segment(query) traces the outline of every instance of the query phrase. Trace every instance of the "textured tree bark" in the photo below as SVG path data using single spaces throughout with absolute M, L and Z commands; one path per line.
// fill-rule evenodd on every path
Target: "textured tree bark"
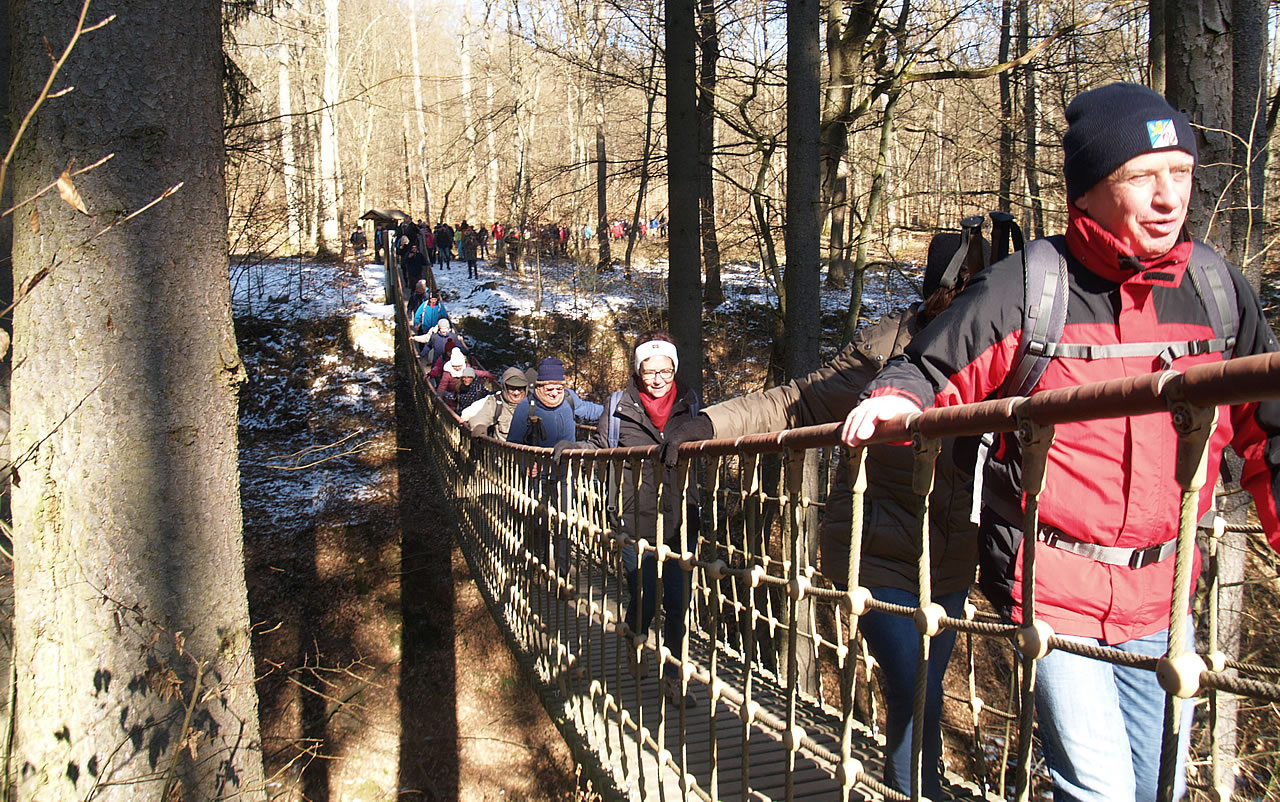
M 427 131 L 422 83 L 423 70 L 418 38 L 418 11 L 416 5 L 408 8 L 410 40 L 411 61 L 413 72 L 412 85 L 417 128 L 417 142 L 415 164 L 424 190 L 423 207 L 426 221 L 429 225 L 433 221 L 429 173 L 426 156 L 426 141 Z M 410 214 L 414 214 L 412 191 L 406 201 L 408 205 L 405 211 Z
M 318 215 L 320 223 L 316 254 L 339 252 L 342 247 L 345 222 L 342 218 L 343 195 L 341 182 L 337 120 L 338 86 L 340 67 L 338 54 L 339 0 L 324 0 L 324 60 L 319 145 L 320 172 L 319 177 L 320 185 L 317 197 L 319 202 Z
M 792 0 L 787 7 L 788 52 L 787 57 L 787 176 L 786 199 L 787 221 L 785 238 L 786 260 L 785 275 L 787 303 L 784 315 L 787 335 L 784 364 L 787 379 L 802 377 L 818 368 L 821 339 L 820 280 L 820 229 L 822 217 L 819 176 L 820 53 L 819 26 L 819 3 L 815 0 Z
M 696 86 L 696 0 L 667 0 L 665 24 L 667 101 L 668 176 L 670 215 L 668 243 L 670 254 L 668 282 L 670 332 L 680 348 L 679 378 L 700 393 L 702 386 L 702 358 L 701 277 L 698 225 L 699 216 L 697 166 L 698 152 L 696 138 L 686 134 L 697 129 Z
M 278 71 L 278 110 L 280 117 L 280 142 L 282 166 L 281 175 L 284 187 L 287 217 L 287 241 L 292 249 L 302 252 L 302 236 L 299 210 L 300 202 L 294 141 L 294 132 L 290 68 L 290 45 L 281 42 L 277 51 Z
M 1012 196 L 1014 172 L 1014 165 L 1016 157 L 1015 148 L 1014 127 L 1016 123 L 1013 113 L 1014 101 L 1011 71 L 1005 70 L 999 74 L 998 80 L 1001 112 L 1000 133 L 998 208 L 1007 213 L 1012 211 Z M 1009 61 L 1012 41 L 1013 11 L 1011 0 L 1001 0 L 1001 15 L 998 59 L 1001 64 Z
M 236 391 L 243 375 L 232 330 L 229 296 L 221 106 L 220 2 L 94 2 L 94 19 L 119 14 L 109 25 L 82 38 L 59 83 L 76 89 L 45 106 L 22 141 L 15 163 L 14 193 L 26 197 L 59 175 L 72 159 L 81 166 L 114 152 L 109 163 L 76 179 L 87 215 L 51 193 L 25 208 L 14 234 L 15 278 L 28 292 L 15 313 L 14 430 L 16 450 L 24 455 L 14 493 L 17 676 L 19 681 L 14 762 L 19 797 L 32 800 L 253 798 L 264 794 L 243 560 L 237 462 Z M 16 109 L 29 105 L 50 69 L 46 41 L 57 51 L 69 39 L 79 4 L 16 0 L 11 5 L 14 38 L 12 100 Z M 99 231 L 181 182 L 179 192 L 86 244 Z
M 1191 0 L 1167 5 L 1166 25 L 1166 96 L 1173 105 L 1187 114 L 1193 123 L 1202 127 L 1197 130 L 1199 161 L 1187 224 L 1194 236 L 1222 243 L 1230 242 L 1228 216 L 1215 214 L 1227 201 L 1231 176 L 1232 141 L 1227 132 L 1231 127 L 1232 66 L 1229 0 Z
M 700 51 L 701 55 L 698 100 L 698 126 L 700 205 L 700 228 L 705 279 L 703 303 L 710 309 L 717 307 L 725 301 L 721 278 L 721 265 L 716 217 L 714 157 L 716 143 L 715 104 L 720 50 L 716 3 L 712 0 L 699 0 Z

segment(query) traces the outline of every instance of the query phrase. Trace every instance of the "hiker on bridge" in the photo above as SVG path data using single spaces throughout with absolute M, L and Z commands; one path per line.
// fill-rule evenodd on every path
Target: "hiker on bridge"
M 1194 246 L 1184 227 L 1197 157 L 1196 135 L 1186 117 L 1146 86 L 1117 83 L 1081 93 L 1068 105 L 1064 168 L 1069 206 L 1066 237 L 1049 239 L 1050 257 L 1066 260 L 1066 322 L 1034 388 L 1013 392 L 1018 395 L 1280 350 L 1257 295 L 1237 269 L 1216 271 L 1213 253 Z M 1036 555 L 1036 615 L 1061 637 L 1148 657 L 1166 652 L 1181 491 L 1174 479 L 1176 436 L 1165 413 L 1058 424 L 1048 459 L 1049 484 L 1039 498 L 1040 530 Z M 1154 673 L 1053 650 L 1037 661 L 1036 707 L 1041 739 L 1058 800 L 1155 800 L 1157 792 L 1165 698 Z M 843 427 L 843 442 L 856 447 L 873 435 L 879 423 L 927 407 L 973 402 L 999 395 L 1011 371 L 1024 365 L 1019 347 L 1029 331 L 1023 257 L 1016 254 L 988 268 L 868 386 Z M 1021 554 L 1024 544 L 1020 444 L 1007 434 L 993 448 L 984 473 L 984 508 L 980 525 L 981 588 L 1002 613 L 1021 623 Z M 1222 451 L 1229 443 L 1245 460 L 1242 482 L 1251 493 L 1272 546 L 1280 547 L 1277 496 L 1280 484 L 1280 401 L 1222 407 L 1210 445 L 1209 476 L 1217 475 Z M 1191 707 L 1183 703 L 1174 798 L 1183 796 Z M 1194 278 L 1198 271 L 1227 276 L 1220 290 L 1198 292 Z M 1199 514 L 1211 510 L 1214 486 L 1208 481 L 1200 497 Z M 1233 343 L 1218 331 L 1225 310 L 1237 330 Z M 1235 301 L 1217 305 L 1227 293 Z
M 616 531 L 631 540 L 620 552 L 629 594 L 625 619 L 631 644 L 632 670 L 640 677 L 647 675 L 647 653 L 640 650 L 656 613 L 658 590 L 658 563 L 655 553 L 648 551 L 638 560 L 635 542 L 642 539 L 654 547 L 661 540 L 678 556 L 695 550 L 700 517 L 695 471 L 688 472 L 684 494 L 671 491 L 679 483 L 675 466 L 663 466 L 663 507 L 659 510 L 659 489 L 653 461 L 644 461 L 638 486 L 628 478 L 623 479 L 619 503 L 615 501 L 613 514 Z M 670 335 L 663 331 L 651 331 L 641 335 L 634 350 L 633 375 L 624 389 L 612 395 L 589 443 L 558 442 L 557 453 L 567 447 L 621 448 L 661 446 L 665 431 L 680 427 L 697 415 L 698 399 L 693 389 L 674 379 L 678 364 L 677 349 Z M 686 614 L 689 608 L 691 575 L 682 569 L 677 558 L 662 564 L 662 604 L 664 615 L 661 643 L 682 661 Z M 687 706 L 698 702 L 692 686 L 683 691 L 679 666 L 663 664 L 661 682 L 664 695 L 674 704 L 683 696 Z M 688 524 L 682 527 L 682 512 Z M 683 511 L 678 499 L 684 497 Z
M 890 358 L 901 353 L 914 336 L 934 319 L 984 266 L 988 246 L 980 236 L 964 241 L 957 232 L 936 235 L 930 245 L 920 302 L 859 331 L 848 347 L 822 368 L 791 383 L 708 406 L 701 415 L 668 424 L 664 458 L 674 464 L 680 442 L 733 437 L 842 421 L 857 403 L 862 390 Z M 852 500 L 847 471 L 835 464 L 819 532 L 821 570 L 838 588 L 847 589 L 847 582 L 867 588 L 876 600 L 911 608 L 918 608 L 919 519 L 919 499 L 912 487 L 913 453 L 907 448 L 879 445 L 868 448 L 863 540 L 859 576 L 848 577 Z M 977 564 L 977 526 L 968 520 L 977 438 L 947 439 L 943 443 L 930 502 L 931 599 L 954 618 L 961 618 Z M 879 675 L 886 706 L 884 784 L 910 795 L 915 678 L 920 636 L 912 619 L 874 610 L 860 618 L 859 630 L 881 670 Z M 958 633 L 945 629 L 931 641 L 922 742 L 921 793 L 930 799 L 941 799 L 940 764 L 942 753 L 941 720 L 944 676 Z M 967 249 L 954 277 L 943 278 L 959 246 Z M 842 448 L 838 462 L 850 458 Z
M 515 407 L 525 399 L 529 383 L 523 371 L 517 367 L 511 367 L 502 373 L 500 391 L 487 396 L 462 409 L 460 416 L 473 435 L 483 434 L 501 440 L 507 439 Z

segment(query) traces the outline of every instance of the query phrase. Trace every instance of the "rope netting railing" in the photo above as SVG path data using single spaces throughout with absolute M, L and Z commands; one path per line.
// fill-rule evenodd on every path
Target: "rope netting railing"
M 862 449 L 837 462 L 838 424 L 684 445 L 676 482 L 657 485 L 658 505 L 681 511 L 686 547 L 628 539 L 616 527 L 616 499 L 626 486 L 638 490 L 658 449 L 566 450 L 558 463 L 550 450 L 473 437 L 429 387 L 406 335 L 401 305 L 399 346 L 409 358 L 417 407 L 432 459 L 454 503 L 463 547 L 477 581 L 517 652 L 552 694 L 564 726 L 595 758 L 613 789 L 632 799 L 919 799 L 925 688 L 932 639 L 947 629 L 963 636 L 965 660 L 951 667 L 967 674 L 967 692 L 948 698 L 968 732 L 950 733 L 953 751 L 970 756 L 965 772 L 946 772 L 943 799 L 1030 799 L 1036 795 L 1034 692 L 1038 660 L 1054 649 L 1156 673 L 1168 697 L 1160 778 L 1163 799 L 1171 795 L 1181 717 L 1176 700 L 1230 693 L 1270 703 L 1280 702 L 1280 671 L 1223 654 L 1211 637 L 1199 653 L 1186 616 L 1198 530 L 1195 498 L 1203 485 L 1216 405 L 1280 397 L 1280 354 L 1254 357 L 1122 380 L 925 412 L 882 429 L 874 442 L 910 442 L 916 455 L 914 485 L 926 513 L 940 437 L 1012 431 L 1022 444 L 1026 531 L 1038 531 L 1038 504 L 1055 423 L 1166 411 L 1179 440 L 1175 476 L 1183 495 L 1172 604 L 1167 654 L 1147 658 L 1058 636 L 1036 613 L 1035 581 L 1022 582 L 1022 624 L 1013 624 L 966 602 L 963 617 L 953 617 L 931 599 L 928 514 L 921 515 L 918 607 L 882 603 L 857 583 L 867 482 Z M 860 618 L 871 610 L 911 619 L 920 638 L 912 749 L 913 796 L 905 796 L 880 782 L 882 758 L 870 655 L 858 635 Z M 845 472 L 853 495 L 847 576 L 829 579 L 817 569 L 817 527 L 836 470 Z M 633 592 L 656 611 L 653 633 L 631 632 L 626 613 Z M 676 577 L 690 602 L 683 610 L 664 610 L 663 586 Z M 628 584 L 624 553 L 631 549 L 636 564 L 651 563 L 654 581 Z M 700 478 L 701 511 L 682 502 L 690 471 Z M 1026 538 L 1021 575 L 1034 578 L 1037 541 Z M 1212 552 L 1228 527 L 1220 518 L 1200 539 Z M 1196 784 L 1212 798 L 1220 778 L 1201 776 Z M 661 626 L 667 615 L 683 616 L 681 628 Z M 677 678 L 678 691 L 663 687 L 657 676 Z M 660 666 L 654 677 L 640 669 L 650 661 Z

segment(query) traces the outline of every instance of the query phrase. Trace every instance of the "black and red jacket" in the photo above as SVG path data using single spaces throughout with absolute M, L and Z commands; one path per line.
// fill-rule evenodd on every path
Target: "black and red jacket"
M 1167 413 L 1058 424 L 1048 457 L 1046 489 L 1040 498 L 1040 521 L 1080 541 L 1123 548 L 1144 548 L 1176 538 L 1181 492 L 1174 478 L 1176 438 Z M 1164 257 L 1145 264 L 1125 255 L 1118 241 L 1091 219 L 1073 210 L 1068 237 L 1068 314 L 1061 342 L 1100 345 L 1214 338 L 1209 317 L 1185 270 L 1192 243 L 1184 240 Z M 977 402 L 996 395 L 1011 367 L 1023 328 L 1023 265 L 1018 253 L 979 273 L 949 307 L 867 386 L 864 397 L 898 393 L 925 407 Z M 1117 643 L 1159 632 L 1168 626 L 1174 558 L 1138 568 L 1110 565 L 1057 548 L 1037 549 L 1037 614 L 1058 632 Z M 1271 545 L 1280 550 L 1277 498 L 1280 494 L 1280 401 L 1222 407 L 1212 442 L 1208 475 L 1216 477 L 1223 448 L 1230 443 L 1245 461 L 1242 483 L 1251 493 Z M 1020 515 L 1009 521 L 986 508 L 982 525 L 982 587 L 993 602 L 1020 620 L 1022 531 Z M 1166 367 L 1156 358 L 1145 356 L 1090 360 L 1059 357 L 1049 363 L 1035 391 L 1146 374 Z M 1238 271 L 1232 270 L 1240 314 L 1235 356 L 1280 351 L 1275 334 L 1266 321 L 1257 294 Z M 1003 437 L 985 471 L 984 496 L 1004 501 L 994 507 L 1022 511 L 1021 454 L 1014 437 Z M 1180 357 L 1171 366 L 1178 370 L 1225 358 L 1220 352 Z M 1200 494 L 1200 514 L 1211 506 L 1213 482 Z

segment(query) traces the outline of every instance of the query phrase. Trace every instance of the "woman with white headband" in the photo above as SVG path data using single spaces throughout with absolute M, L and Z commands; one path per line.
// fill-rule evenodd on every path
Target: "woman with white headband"
M 597 448 L 655 446 L 664 443 L 664 430 L 697 415 L 698 401 L 695 392 L 674 377 L 679 364 L 676 347 L 666 331 L 650 331 L 639 337 L 632 362 L 634 373 L 612 410 L 617 441 L 611 444 L 609 412 L 601 416 L 591 444 Z M 629 471 L 624 471 L 619 508 L 614 526 L 633 541 L 621 551 L 630 596 L 625 619 L 634 647 L 645 640 L 655 614 L 658 590 L 658 567 L 655 553 L 649 549 L 638 562 L 635 541 L 645 540 L 651 550 L 658 542 L 659 492 L 653 469 L 662 462 L 644 461 L 638 487 Z M 699 511 L 693 472 L 689 476 L 684 495 L 688 527 L 683 527 L 674 469 L 666 468 L 663 477 L 662 541 L 677 555 L 695 549 L 699 522 Z M 680 659 L 690 592 L 690 576 L 675 558 L 662 564 L 662 605 L 664 612 L 661 643 Z M 670 664 L 663 666 L 662 683 L 664 694 L 674 703 L 682 696 L 679 667 Z M 631 667 L 641 677 L 647 673 L 647 661 L 643 656 Z M 685 698 L 686 705 L 697 703 L 691 687 Z

